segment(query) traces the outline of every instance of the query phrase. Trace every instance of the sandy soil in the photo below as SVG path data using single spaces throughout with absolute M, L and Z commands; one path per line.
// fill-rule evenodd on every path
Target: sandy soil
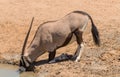
M 76 10 L 80 10 L 88 12 L 93 18 L 94 21 L 99 30 L 100 34 L 101 42 L 101 47 L 97 47 L 94 45 L 90 31 L 90 24 L 89 22 L 88 27 L 86 30 L 84 34 L 84 40 L 86 44 L 86 47 L 80 62 L 67 61 L 51 64 L 44 63 L 42 64 L 38 63 L 38 66 L 36 66 L 37 73 L 38 77 L 120 77 L 120 21 L 119 23 L 120 17 L 120 0 L 72 0 L 74 1 L 66 0 L 0 0 L 0 62 L 3 63 L 18 63 L 20 56 L 21 50 L 25 36 L 27 32 L 30 22 L 34 15 L 35 19 L 33 26 L 28 43 L 28 46 L 33 37 L 36 30 L 39 25 L 40 24 L 46 21 L 52 20 L 56 20 L 64 16 L 70 12 Z M 57 51 L 57 55 L 59 55 L 63 53 L 73 54 L 75 52 L 77 45 L 75 41 L 74 43 L 62 48 Z M 41 60 L 46 59 L 48 58 L 47 53 L 40 57 Z

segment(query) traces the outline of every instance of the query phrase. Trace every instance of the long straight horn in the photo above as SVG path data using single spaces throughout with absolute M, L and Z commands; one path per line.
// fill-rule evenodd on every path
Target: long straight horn
M 24 41 L 24 42 L 21 55 L 22 57 L 24 54 L 25 49 L 27 42 L 28 38 L 31 30 L 34 18 L 33 16 L 29 29 L 28 32 Z

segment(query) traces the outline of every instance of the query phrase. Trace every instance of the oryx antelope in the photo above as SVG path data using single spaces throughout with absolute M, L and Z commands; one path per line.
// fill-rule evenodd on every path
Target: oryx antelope
M 88 13 L 81 11 L 73 11 L 62 18 L 56 21 L 52 21 L 46 22 L 40 25 L 37 30 L 35 35 L 31 43 L 27 49 L 25 49 L 27 40 L 30 32 L 33 20 L 32 21 L 27 35 L 23 46 L 21 58 L 20 63 L 20 67 L 24 67 L 27 71 L 35 69 L 34 68 L 33 62 L 40 56 L 46 52 L 50 53 L 48 54 L 49 58 L 48 61 L 50 61 L 54 59 L 56 52 L 57 49 L 66 45 L 69 43 L 73 35 L 73 33 L 76 37 L 77 42 L 78 46 L 78 47 L 74 55 L 75 61 L 79 61 L 82 54 L 84 48 L 84 44 L 82 36 L 85 29 L 87 25 L 89 19 L 91 22 L 92 27 L 91 30 L 92 34 L 95 44 L 99 46 L 100 44 L 99 32 L 98 31 L 91 17 Z

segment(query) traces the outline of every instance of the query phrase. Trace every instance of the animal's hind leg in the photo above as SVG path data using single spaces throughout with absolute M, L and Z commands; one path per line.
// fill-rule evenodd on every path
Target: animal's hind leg
M 77 54 L 77 56 L 75 60 L 77 62 L 79 62 L 81 57 L 84 50 L 84 44 L 82 42 L 78 48 L 76 56 Z
M 52 51 L 54 52 L 49 52 L 49 61 L 53 60 L 54 59 L 56 54 L 56 50 Z
M 78 45 L 77 49 L 74 56 L 76 62 L 80 61 L 81 56 L 84 49 L 84 45 L 82 35 L 83 33 L 81 31 L 77 30 L 76 32 L 75 30 L 75 33 Z

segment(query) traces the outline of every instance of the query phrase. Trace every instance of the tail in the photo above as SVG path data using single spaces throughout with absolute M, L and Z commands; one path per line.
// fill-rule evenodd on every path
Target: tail
M 98 30 L 96 26 L 95 26 L 91 16 L 87 13 L 82 11 L 73 11 L 73 13 L 79 13 L 85 15 L 87 15 L 91 21 L 92 27 L 91 31 L 92 33 L 93 39 L 96 45 L 100 46 L 100 39 Z
M 89 15 L 87 16 L 90 18 L 92 27 L 91 31 L 92 33 L 93 39 L 96 45 L 100 46 L 100 38 L 98 30 L 93 21 L 91 16 Z
M 100 46 L 100 38 L 98 30 L 93 21 L 91 16 L 89 14 L 88 17 L 90 18 L 92 25 L 91 23 L 92 27 L 91 31 L 92 33 L 93 39 L 96 45 Z
M 100 46 L 100 40 L 99 33 L 97 27 L 93 24 L 95 23 L 92 23 L 92 27 L 91 31 L 92 33 L 93 39 L 96 45 Z

